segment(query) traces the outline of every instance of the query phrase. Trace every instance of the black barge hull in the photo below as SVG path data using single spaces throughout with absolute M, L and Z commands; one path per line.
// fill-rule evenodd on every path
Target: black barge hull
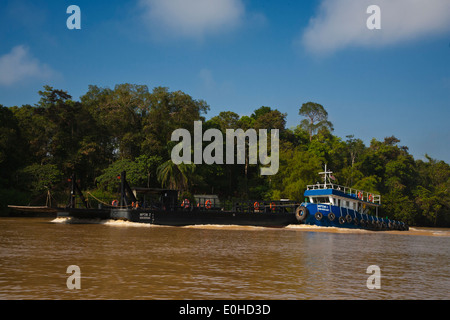
M 249 226 L 272 227 L 284 227 L 290 224 L 298 224 L 295 214 L 291 213 L 244 212 L 234 212 L 215 210 L 200 210 L 188 211 L 180 210 L 170 211 L 142 209 L 92 209 L 88 210 L 84 209 L 66 209 L 58 212 L 57 217 L 72 217 L 82 219 L 107 219 L 122 220 L 140 223 L 147 223 L 156 225 L 177 226 L 200 225 L 236 225 Z

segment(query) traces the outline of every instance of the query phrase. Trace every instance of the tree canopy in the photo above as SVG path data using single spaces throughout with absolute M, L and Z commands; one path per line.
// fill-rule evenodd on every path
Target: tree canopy
M 308 102 L 303 104 L 299 110 L 299 115 L 306 117 L 307 119 L 302 120 L 301 127 L 306 130 L 309 134 L 310 142 L 313 136 L 318 130 L 323 129 L 328 129 L 333 132 L 333 127 L 332 123 L 328 119 L 328 114 L 324 107 L 317 103 L 312 102 Z
M 112 196 L 117 190 L 117 176 L 124 169 L 131 184 L 143 187 L 171 187 L 190 194 L 218 194 L 223 200 L 240 198 L 270 200 L 285 199 L 302 200 L 306 185 L 316 183 L 325 163 L 332 169 L 339 184 L 381 194 L 383 215 L 405 221 L 412 225 L 435 226 L 450 226 L 450 166 L 445 162 L 426 156 L 424 160 L 416 160 L 396 136 L 388 136 L 381 141 L 373 139 L 367 147 L 362 140 L 350 135 L 344 139 L 333 134 L 333 125 L 324 106 L 313 102 L 303 103 L 299 109 L 300 121 L 296 127 L 286 128 L 286 114 L 271 106 L 260 106 L 248 116 L 225 110 L 210 119 L 205 118 L 210 106 L 203 99 L 196 99 L 181 91 L 172 91 L 164 87 L 156 87 L 150 91 L 146 85 L 117 84 L 113 89 L 91 85 L 78 102 L 66 91 L 46 86 L 39 92 L 40 100 L 34 105 L 28 105 L 7 107 L 0 105 L 0 212 L 6 213 L 6 204 L 27 204 L 33 201 L 45 201 L 45 193 L 50 189 L 60 204 L 66 205 L 68 185 L 65 180 L 75 172 L 83 189 L 98 196 Z M 217 164 L 175 165 L 170 158 L 171 151 L 176 143 L 170 140 L 173 130 L 181 128 L 187 129 L 193 136 L 194 121 L 201 121 L 203 130 L 214 128 L 225 134 L 227 129 L 278 129 L 280 134 L 279 157 L 279 172 L 272 176 L 261 176 L 259 164 L 253 164 L 246 160 L 244 164 Z

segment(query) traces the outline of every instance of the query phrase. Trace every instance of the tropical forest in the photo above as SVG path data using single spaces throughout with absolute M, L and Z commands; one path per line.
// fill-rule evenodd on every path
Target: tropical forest
M 0 215 L 11 215 L 8 204 L 65 206 L 69 197 L 69 179 L 74 173 L 80 187 L 91 205 L 95 207 L 100 200 L 108 202 L 117 197 L 118 187 L 117 175 L 126 170 L 128 184 L 138 187 L 178 189 L 180 198 L 191 198 L 195 194 L 214 194 L 224 201 L 247 199 L 273 200 L 286 199 L 303 201 L 306 185 L 318 183 L 325 164 L 333 171 L 334 183 L 381 195 L 380 215 L 407 222 L 410 226 L 450 227 L 450 166 L 445 162 L 425 155 L 424 159 L 415 159 L 397 137 L 387 135 L 381 142 L 373 138 L 368 145 L 354 135 L 339 137 L 333 134 L 333 125 L 324 106 L 319 102 L 299 101 L 298 114 L 303 119 L 294 127 L 286 128 L 286 115 L 272 106 L 261 106 L 249 115 L 242 115 L 226 110 L 213 117 L 206 117 L 210 108 L 207 102 L 180 91 L 171 91 L 165 87 L 156 87 L 151 90 L 146 86 L 124 83 L 111 88 L 90 85 L 87 92 L 76 102 L 67 91 L 45 86 L 39 93 L 40 99 L 34 105 L 8 106 L 0 105 Z M 178 142 L 171 140 L 172 131 L 182 127 L 194 135 L 194 121 L 201 121 L 203 131 L 213 128 L 225 133 L 227 129 L 279 129 L 279 171 L 273 175 L 260 175 L 260 164 L 250 164 L 247 160 L 242 164 L 175 164 L 171 158 L 171 151 Z

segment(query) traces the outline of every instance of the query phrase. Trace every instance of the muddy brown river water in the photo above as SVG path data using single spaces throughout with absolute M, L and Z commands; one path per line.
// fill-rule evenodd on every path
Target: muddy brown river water
M 411 228 L 409 232 L 382 232 L 341 230 L 330 228 L 291 226 L 279 229 L 231 226 L 165 227 L 115 221 L 88 221 L 91 223 L 69 223 L 66 219 L 40 218 L 0 218 L 0 299 L 251 299 L 301 300 L 309 299 L 450 299 L 450 229 Z M 379 288 L 369 289 L 368 283 L 378 276 Z M 78 266 L 80 273 L 76 280 L 73 271 L 68 272 L 68 266 Z M 379 274 L 368 272 L 369 266 L 378 266 Z M 69 288 L 68 282 L 80 288 Z

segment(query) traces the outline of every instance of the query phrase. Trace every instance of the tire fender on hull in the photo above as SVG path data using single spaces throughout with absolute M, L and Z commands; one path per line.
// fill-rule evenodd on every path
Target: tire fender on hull
M 321 221 L 323 217 L 323 214 L 322 213 L 318 211 L 317 213 L 316 211 L 315 218 L 317 221 Z
M 309 215 L 309 211 L 306 207 L 302 206 L 298 206 L 295 212 L 295 216 L 297 220 L 299 223 L 303 223 Z

